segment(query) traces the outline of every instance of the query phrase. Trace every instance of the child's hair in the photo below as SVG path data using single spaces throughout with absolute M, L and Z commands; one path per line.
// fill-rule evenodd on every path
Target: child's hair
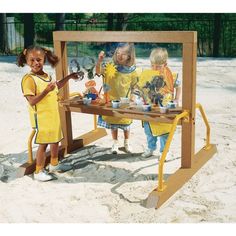
M 167 48 L 156 48 L 151 51 L 150 58 L 151 64 L 154 64 L 161 65 L 166 63 L 168 58 L 168 53 L 166 49 Z
M 126 64 L 127 66 L 131 66 L 135 64 L 135 50 L 134 43 L 119 43 L 115 51 L 113 56 L 113 60 L 115 64 L 119 64 L 117 62 L 117 52 L 119 48 L 127 48 L 127 54 L 129 57 Z
M 33 50 L 40 51 L 43 53 L 44 53 L 44 63 L 47 60 L 49 64 L 53 67 L 55 67 L 59 61 L 59 58 L 50 50 L 46 48 L 39 46 L 32 45 L 25 49 L 18 55 L 17 61 L 17 65 L 20 67 L 24 67 L 25 64 L 27 64 L 27 61 L 26 61 L 28 53 Z

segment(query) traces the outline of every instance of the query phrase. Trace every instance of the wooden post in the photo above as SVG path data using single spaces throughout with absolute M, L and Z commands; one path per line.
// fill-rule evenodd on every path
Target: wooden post
M 195 115 L 196 93 L 196 68 L 197 46 L 197 34 L 198 33 L 194 32 L 194 38 L 193 42 L 189 43 L 183 43 L 183 73 L 182 96 L 182 106 L 183 110 L 187 110 L 190 113 L 189 122 L 182 122 L 182 134 L 181 157 L 182 155 L 181 164 L 181 168 L 191 168 L 193 158 L 195 150 Z
M 61 107 L 59 107 L 59 109 L 61 120 L 62 129 L 64 138 L 61 143 L 62 143 L 62 145 L 65 149 L 65 153 L 68 153 L 71 148 L 73 145 L 72 123 L 71 120 L 71 113 L 67 111 Z M 67 50 L 66 43 L 64 42 L 58 41 L 54 41 L 55 54 L 60 58 L 61 62 L 57 65 L 56 70 L 56 76 L 57 80 L 59 80 L 66 76 L 68 72 L 67 71 L 67 66 L 66 68 L 67 62 Z M 59 97 L 61 97 L 64 99 L 68 99 L 69 97 L 69 87 L 68 82 L 59 92 Z

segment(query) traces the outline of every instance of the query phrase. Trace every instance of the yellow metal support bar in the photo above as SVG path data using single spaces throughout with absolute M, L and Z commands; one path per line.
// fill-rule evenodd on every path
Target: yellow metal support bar
M 204 148 L 205 150 L 209 150 L 211 148 L 210 139 L 210 128 L 207 118 L 203 109 L 201 105 L 202 104 L 197 103 L 196 105 L 196 109 L 198 108 L 201 114 L 203 119 L 206 126 L 206 144 Z
M 28 163 L 31 164 L 33 163 L 33 159 L 32 146 L 32 141 L 36 132 L 36 131 L 34 128 L 31 132 L 31 133 L 28 139 Z
M 167 141 L 160 160 L 159 163 L 159 167 L 158 182 L 158 186 L 157 191 L 160 192 L 164 191 L 164 190 L 166 187 L 164 183 L 163 176 L 163 170 L 164 164 L 166 157 L 168 151 L 172 140 L 173 138 L 174 133 L 179 120 L 185 117 L 189 117 L 189 112 L 187 111 L 185 111 L 180 114 L 176 116 L 173 122 L 170 133 L 169 133 Z
M 97 128 L 97 117 L 98 116 L 94 115 L 94 130 L 98 129 Z

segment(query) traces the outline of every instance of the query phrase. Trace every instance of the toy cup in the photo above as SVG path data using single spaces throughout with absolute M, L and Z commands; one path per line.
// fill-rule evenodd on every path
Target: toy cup
M 119 108 L 120 107 L 120 103 L 122 103 L 118 100 L 113 100 L 112 103 L 112 108 Z
M 90 104 L 92 100 L 92 98 L 90 98 L 84 97 L 83 100 L 83 104 L 86 105 Z
M 168 109 L 167 107 L 160 107 L 160 113 L 165 114 L 163 113 L 167 113 Z
M 129 98 L 125 97 L 121 97 L 120 100 L 122 104 L 129 104 Z
M 169 103 L 168 101 L 167 107 L 171 109 L 176 108 L 177 107 L 177 103 L 172 101 L 170 101 Z
M 144 112 L 148 112 L 151 111 L 151 105 L 149 104 L 144 104 L 143 103 L 142 108 Z

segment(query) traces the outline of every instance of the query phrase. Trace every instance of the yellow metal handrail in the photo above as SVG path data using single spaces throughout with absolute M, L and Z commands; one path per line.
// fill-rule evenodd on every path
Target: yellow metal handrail
M 207 118 L 203 109 L 201 105 L 202 104 L 197 103 L 196 106 L 196 108 L 198 108 L 201 114 L 203 119 L 206 126 L 206 145 L 204 147 L 205 150 L 209 150 L 211 148 L 210 139 L 210 128 Z
M 163 168 L 167 153 L 169 149 L 169 147 L 173 138 L 174 133 L 179 120 L 185 117 L 189 117 L 189 112 L 187 111 L 185 111 L 180 114 L 176 116 L 171 127 L 171 130 L 168 136 L 168 138 L 163 151 L 161 158 L 159 162 L 159 167 L 158 182 L 158 186 L 157 190 L 160 192 L 164 191 L 164 190 L 166 187 L 164 183 L 163 176 Z
M 32 141 L 34 136 L 36 132 L 36 131 L 34 128 L 31 132 L 31 133 L 28 139 L 28 163 L 31 164 L 33 163 L 33 159 L 32 146 Z
M 98 116 L 94 115 L 94 130 L 98 129 L 97 128 L 97 117 Z

